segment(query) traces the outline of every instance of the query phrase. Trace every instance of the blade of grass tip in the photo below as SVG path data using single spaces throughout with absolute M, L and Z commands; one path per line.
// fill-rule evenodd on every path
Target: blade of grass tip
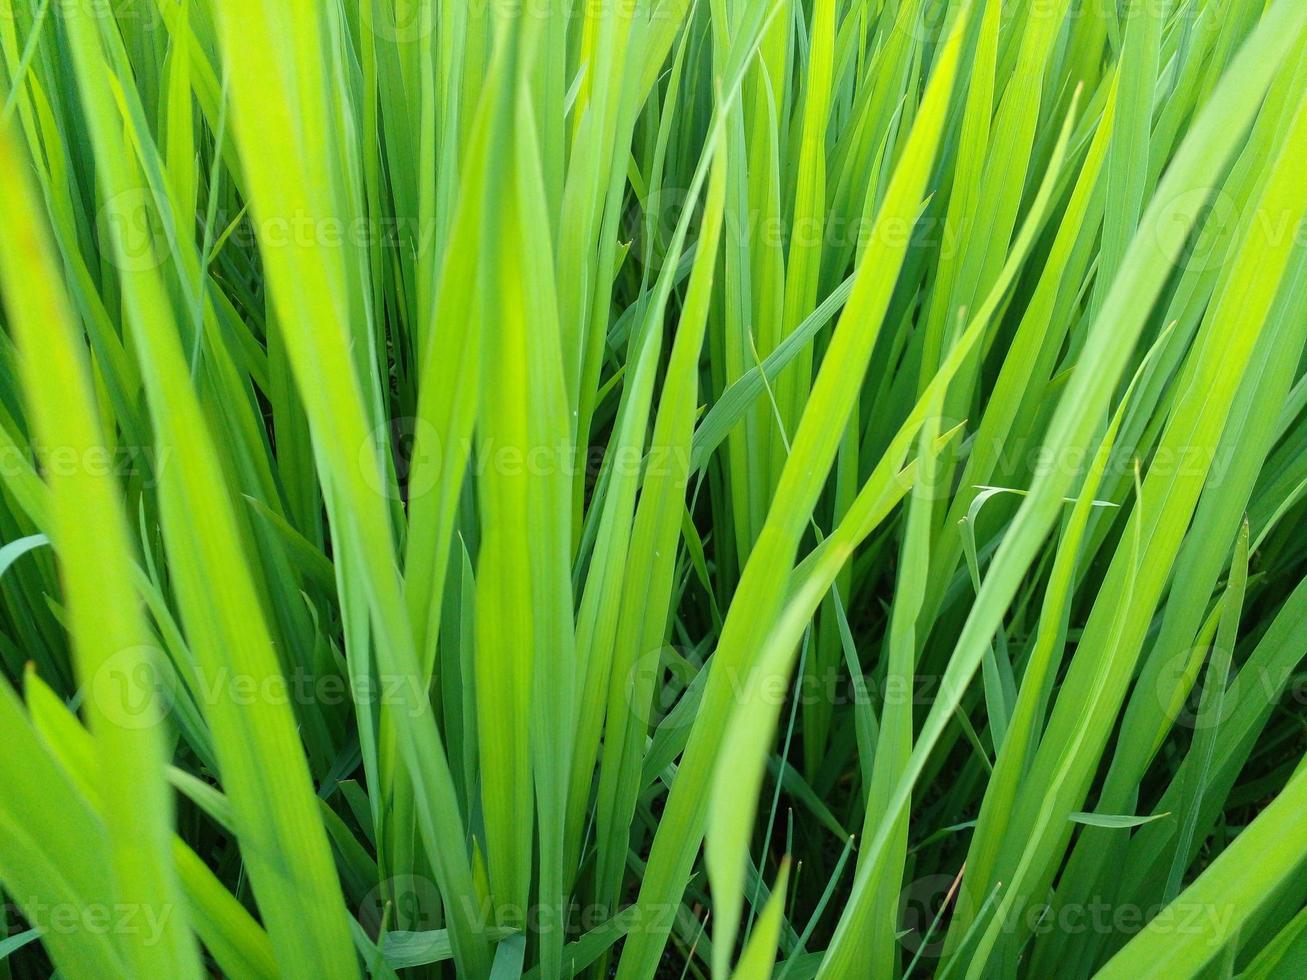
M 1097 424 L 1155 297 L 1166 279 L 1201 208 L 1198 202 L 1184 199 L 1183 191 L 1211 186 L 1212 176 L 1234 149 L 1281 60 L 1299 38 L 1307 21 L 1307 8 L 1281 1 L 1273 6 L 1245 44 L 1210 101 L 1197 118 L 1144 217 L 1120 274 L 1100 313 L 1053 418 L 1044 443 L 1055 455 L 1070 445 L 1084 445 L 1091 428 Z M 906 809 L 913 785 L 962 698 L 987 644 L 1020 583 L 1021 573 L 1034 558 L 1060 508 L 1071 474 L 1052 469 L 1038 475 L 991 563 L 990 572 L 962 630 L 940 686 L 940 693 L 924 724 L 908 768 L 898 785 L 879 829 L 863 847 L 876 852 L 886 845 L 893 827 L 891 818 Z M 846 915 L 836 929 L 824 969 L 837 973 L 857 939 Z M 871 885 L 870 873 L 855 880 L 850 909 Z
M 934 936 L 947 910 L 952 905 L 962 878 L 965 874 L 965 864 L 959 871 L 945 895 L 925 932 L 921 937 L 916 951 L 903 973 L 905 980 L 911 977 L 922 957 L 930 946 Z M 894 925 L 899 925 L 895 920 Z
M 991 740 L 996 752 L 1002 745 L 1009 726 L 1015 693 L 1008 690 L 1008 683 L 1011 678 L 1011 665 L 1006 663 L 1006 670 L 1001 670 L 993 643 L 986 651 L 982 667 L 985 699 Z M 959 523 L 967 569 L 975 592 L 979 592 L 981 579 L 974 530 L 979 511 L 987 500 L 1004 491 L 999 488 L 985 488 L 975 497 L 966 515 Z
M 843 871 L 854 848 L 854 837 L 849 837 L 845 842 L 844 846 L 819 899 L 814 906 L 808 922 L 799 936 L 795 946 L 794 956 L 800 956 L 814 932 L 842 877 Z M 793 956 L 782 963 L 776 980 L 783 980 L 793 968 Z
M 9 542 L 0 548 L 0 577 L 4 576 L 11 566 L 23 556 L 41 547 L 51 544 L 49 537 L 43 533 L 37 533 Z
M 972 941 L 986 922 L 990 909 L 995 905 L 1004 885 L 1000 883 L 996 883 L 966 931 L 962 936 L 957 947 L 959 954 L 946 961 L 933 980 L 946 980 L 953 975 L 956 968 L 966 964 L 961 953 L 969 949 Z
M 29 944 L 39 939 L 42 934 L 36 929 L 30 928 L 15 934 L 9 935 L 0 943 L 0 975 L 6 980 L 10 979 L 9 966 L 9 958 Z
M 162 706 L 151 688 L 134 692 L 153 705 L 137 724 L 113 713 L 103 685 L 111 674 L 134 680 L 150 672 L 151 640 L 132 586 L 131 545 L 113 477 L 90 467 L 51 467 L 48 477 L 53 499 L 51 534 L 59 562 L 79 678 L 93 690 L 85 704 L 100 760 L 98 783 L 110 836 L 110 859 L 118 901 L 158 917 L 166 926 L 154 944 L 137 934 L 121 940 L 133 969 L 147 975 L 198 976 L 200 960 L 183 913 L 171 914 L 181 906 L 169 848 L 172 815 L 171 796 L 162 775 L 165 752 Z M 11 175 L 0 195 L 9 226 L 0 240 L 0 274 L 11 324 L 23 354 L 24 386 L 38 444 L 70 451 L 75 459 L 85 460 L 105 445 L 79 329 L 58 286 L 61 276 L 23 166 L 6 131 L 0 131 L 0 163 Z
M 735 980 L 766 980 L 773 976 L 790 870 L 790 861 L 787 856 L 783 861 L 770 897 L 731 977 Z
M 1172 815 L 1168 812 L 1141 816 L 1131 815 L 1118 815 L 1087 812 L 1077 812 L 1070 815 L 1071 821 L 1082 825 L 1114 829 L 1127 829 L 1141 826 L 1154 821 L 1164 819 Z
M 702 839 L 707 806 L 702 789 L 712 773 L 730 714 L 733 686 L 748 669 L 784 598 L 784 584 L 821 487 L 813 474 L 825 473 L 833 460 L 878 331 L 865 329 L 866 323 L 880 324 L 908 244 L 892 235 L 879 234 L 865 253 L 859 276 L 816 379 L 766 523 L 750 557 L 713 658 L 706 691 L 653 844 L 638 903 L 647 908 L 672 903 L 681 895 Z M 953 32 L 928 87 L 922 110 L 888 192 L 877 222 L 894 223 L 916 214 L 944 125 L 960 54 L 962 31 Z M 664 922 L 628 940 L 617 974 L 623 980 L 652 976 L 667 932 Z

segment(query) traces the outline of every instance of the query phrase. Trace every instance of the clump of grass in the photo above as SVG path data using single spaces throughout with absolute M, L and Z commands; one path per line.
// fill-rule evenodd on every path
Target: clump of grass
M 1307 180 L 1307 7 L 1296 0 L 971 1 L 967 0 L 369 0 L 342 4 L 295 0 L 0 0 L 0 710 L 0 976 L 7 977 L 819 977 L 1283 977 L 1307 972 L 1307 786 L 1301 677 L 1307 619 Z

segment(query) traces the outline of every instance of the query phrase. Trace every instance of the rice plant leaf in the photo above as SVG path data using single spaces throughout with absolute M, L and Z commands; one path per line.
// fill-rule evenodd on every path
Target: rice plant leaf
M 171 803 L 163 777 L 164 735 L 157 723 L 162 713 L 153 690 L 139 691 L 147 703 L 144 725 L 123 716 L 104 700 L 113 676 L 134 678 L 149 667 L 150 640 L 131 583 L 131 552 L 122 511 L 112 479 L 83 465 L 51 468 L 51 539 L 59 556 L 80 679 L 90 692 L 88 711 L 100 774 L 97 783 L 110 836 L 108 855 L 116 901 L 161 915 L 164 927 L 151 943 L 137 933 L 121 941 L 126 959 L 136 971 L 199 975 L 199 957 L 182 913 L 176 915 L 178 888 L 168 849 Z M 0 243 L 0 273 L 10 314 L 24 353 L 25 389 L 40 442 L 51 447 L 64 447 L 82 462 L 105 441 L 99 430 L 97 401 L 71 313 L 58 285 L 60 280 L 49 239 L 27 181 L 27 173 L 7 133 L 0 133 L 0 159 L 17 178 L 6 183 L 4 210 L 16 224 Z M 10 564 L 24 548 L 22 542 L 5 556 Z M 27 548 L 44 542 L 43 536 L 25 538 Z
M 1167 818 L 1172 815 L 1166 812 L 1142 816 L 1106 814 L 1086 812 L 1078 812 L 1072 814 L 1069 819 L 1076 824 L 1113 829 L 1126 829 L 1141 826 L 1154 821 Z
M 1158 977 L 1197 973 L 1212 961 L 1261 905 L 1269 891 L 1296 871 L 1307 852 L 1299 812 L 1307 784 L 1307 771 L 1299 771 L 1277 797 L 1204 872 L 1101 969 L 1098 975 L 1109 979 L 1129 976 Z M 1193 916 L 1204 925 L 1179 936 L 1174 926 L 1178 916 Z

